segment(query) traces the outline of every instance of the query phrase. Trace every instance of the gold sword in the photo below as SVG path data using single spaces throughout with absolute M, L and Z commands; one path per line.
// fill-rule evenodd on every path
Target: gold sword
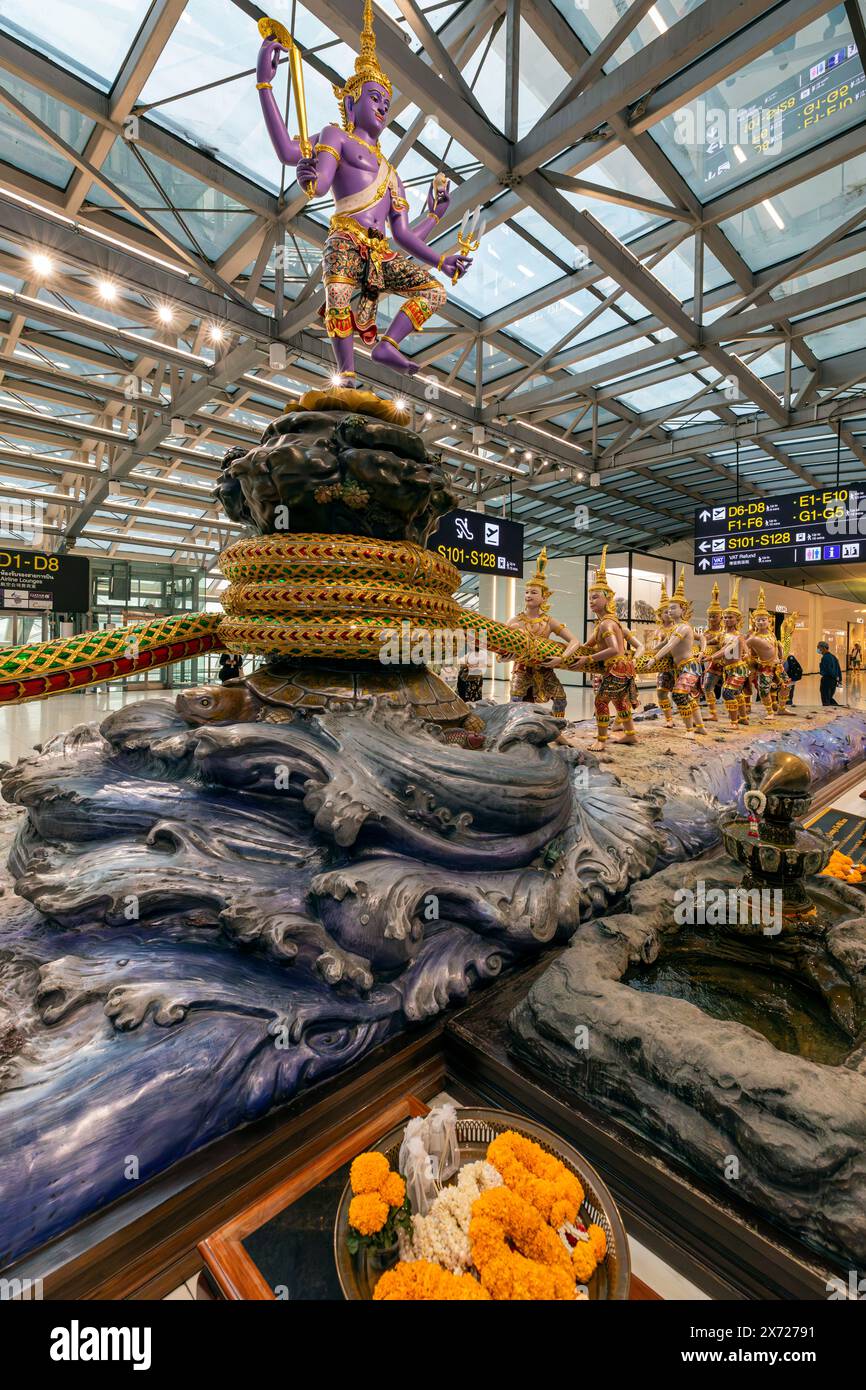
M 282 23 L 271 18 L 263 17 L 257 22 L 261 38 L 277 40 L 289 55 L 290 78 L 299 130 L 298 140 L 302 156 L 307 160 L 312 154 L 312 148 L 309 136 L 301 51 L 289 32 Z M 309 197 L 314 190 L 310 189 L 307 193 Z

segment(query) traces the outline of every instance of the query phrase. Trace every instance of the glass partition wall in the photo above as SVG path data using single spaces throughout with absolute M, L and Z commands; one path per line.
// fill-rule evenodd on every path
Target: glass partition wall
M 634 635 L 643 648 L 656 622 L 656 611 L 660 603 L 662 582 L 666 585 L 669 596 L 675 587 L 677 561 L 637 551 L 608 552 L 606 563 L 607 579 L 615 594 L 617 614 L 620 620 Z M 595 572 L 601 558 L 599 553 L 586 556 L 584 640 L 588 639 L 596 622 L 588 606 L 589 587 L 595 578 Z M 649 688 L 655 685 L 655 674 L 637 676 L 638 688 Z M 589 684 L 590 678 L 584 675 L 584 684 Z

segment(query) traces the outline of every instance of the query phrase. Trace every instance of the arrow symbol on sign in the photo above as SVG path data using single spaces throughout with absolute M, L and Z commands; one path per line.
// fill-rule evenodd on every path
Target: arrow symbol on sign
M 699 549 L 703 552 L 709 551 L 710 547 L 710 543 L 707 541 L 702 541 L 699 545 Z
M 702 558 L 698 563 L 698 567 L 702 569 L 706 569 L 709 565 L 709 560 Z
M 699 520 L 705 521 L 710 518 L 710 512 L 705 509 L 699 515 Z

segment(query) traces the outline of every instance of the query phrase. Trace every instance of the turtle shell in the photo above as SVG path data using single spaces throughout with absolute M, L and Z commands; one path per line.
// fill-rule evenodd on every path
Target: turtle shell
M 330 666 L 281 663 L 278 667 L 264 665 L 242 679 L 244 684 L 265 707 L 262 718 L 280 721 L 279 710 L 285 710 L 284 718 L 289 720 L 296 709 L 311 712 L 364 707 L 373 699 L 386 701 L 396 707 L 409 708 L 419 719 L 445 727 L 463 726 L 465 720 L 471 720 L 469 727 L 484 727 L 471 710 L 442 679 L 423 667 L 392 667 L 370 663 L 363 667 L 348 663 Z

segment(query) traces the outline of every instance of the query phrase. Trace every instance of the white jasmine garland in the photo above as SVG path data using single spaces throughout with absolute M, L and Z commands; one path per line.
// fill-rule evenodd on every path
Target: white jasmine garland
M 459 1172 L 456 1183 L 443 1188 L 425 1216 L 415 1214 L 412 1218 L 412 1235 L 400 1233 L 400 1258 L 405 1261 L 422 1259 L 434 1262 L 457 1274 L 469 1268 L 471 1260 L 468 1232 L 473 1204 L 484 1190 L 502 1185 L 502 1178 L 494 1166 L 484 1160 L 464 1166 Z

